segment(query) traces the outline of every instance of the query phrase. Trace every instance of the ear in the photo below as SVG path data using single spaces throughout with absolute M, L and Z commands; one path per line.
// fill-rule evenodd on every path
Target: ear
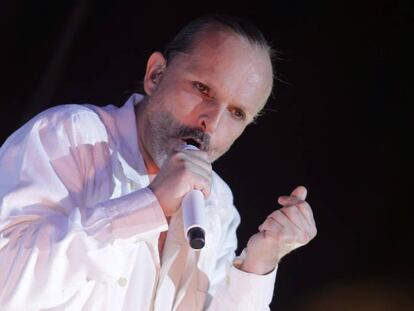
M 161 77 L 166 66 L 166 60 L 163 55 L 159 52 L 155 52 L 151 54 L 148 60 L 147 65 L 146 71 L 144 79 L 144 89 L 147 95 L 151 95 L 157 86 L 160 81 Z

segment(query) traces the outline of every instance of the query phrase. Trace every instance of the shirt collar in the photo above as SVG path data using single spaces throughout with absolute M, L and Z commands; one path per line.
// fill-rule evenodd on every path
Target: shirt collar
M 123 154 L 125 161 L 121 161 L 125 175 L 129 178 L 135 181 L 139 181 L 143 182 L 145 187 L 149 183 L 148 176 L 143 157 L 138 144 L 139 135 L 136 122 L 135 105 L 143 100 L 144 96 L 135 92 L 126 102 L 123 106 L 118 109 L 116 113 L 115 118 L 121 146 L 122 146 Z

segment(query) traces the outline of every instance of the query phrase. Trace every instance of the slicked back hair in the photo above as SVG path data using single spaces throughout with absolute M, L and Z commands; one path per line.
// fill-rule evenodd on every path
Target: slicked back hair
M 164 50 L 163 54 L 167 61 L 167 63 L 171 62 L 176 55 L 180 53 L 190 53 L 195 46 L 200 34 L 210 28 L 215 27 L 223 29 L 235 34 L 248 41 L 252 46 L 261 48 L 268 53 L 270 60 L 273 60 L 273 50 L 261 31 L 254 25 L 250 22 L 242 18 L 225 15 L 207 15 L 198 18 L 192 21 L 181 29 L 171 41 L 167 45 Z

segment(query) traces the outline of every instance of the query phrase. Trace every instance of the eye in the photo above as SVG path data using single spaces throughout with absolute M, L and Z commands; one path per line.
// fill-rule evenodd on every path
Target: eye
M 236 108 L 231 111 L 233 118 L 239 121 L 244 121 L 246 119 L 246 115 L 243 110 Z
M 193 84 L 194 87 L 201 93 L 205 95 L 209 95 L 209 87 L 202 83 L 197 81 L 194 81 Z

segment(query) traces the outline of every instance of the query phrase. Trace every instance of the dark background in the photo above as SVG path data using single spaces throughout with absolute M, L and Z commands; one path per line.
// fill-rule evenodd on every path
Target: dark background
M 412 1 L 361 1 L 356 3 L 333 1 L 197 1 L 177 2 L 139 1 L 14 1 L 0 1 L 0 64 L 2 79 L 0 97 L 2 116 L 0 124 L 1 144 L 19 126 L 37 113 L 51 106 L 67 103 L 122 104 L 137 86 L 144 73 L 146 60 L 152 51 L 161 49 L 176 31 L 188 21 L 205 13 L 224 13 L 246 17 L 258 25 L 280 53 L 275 68 L 280 81 L 276 81 L 275 96 L 270 102 L 267 113 L 256 124 L 249 127 L 230 152 L 216 163 L 215 168 L 232 187 L 243 221 L 238 231 L 241 250 L 267 214 L 275 208 L 277 195 L 289 193 L 296 185 L 303 184 L 309 189 L 308 200 L 313 207 L 318 227 L 318 236 L 308 245 L 287 256 L 280 265 L 272 310 L 412 310 L 413 248 L 412 220 L 414 215 L 410 148 L 413 143 L 409 109 L 413 101 L 411 67 L 414 11 Z

